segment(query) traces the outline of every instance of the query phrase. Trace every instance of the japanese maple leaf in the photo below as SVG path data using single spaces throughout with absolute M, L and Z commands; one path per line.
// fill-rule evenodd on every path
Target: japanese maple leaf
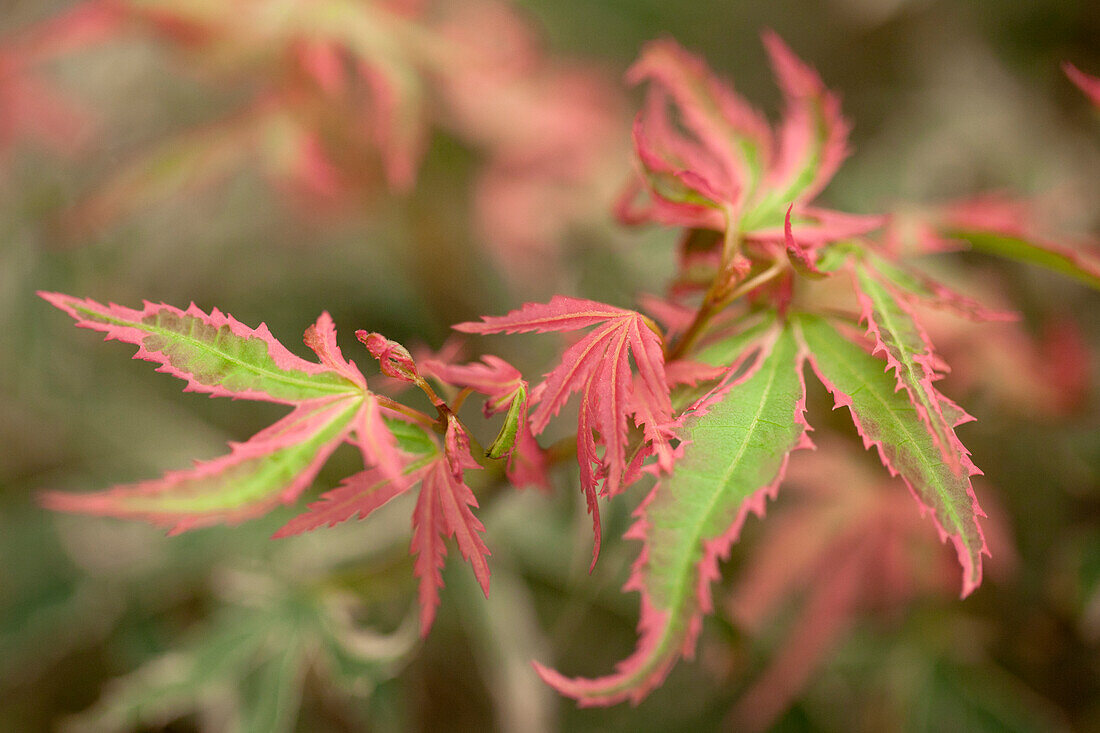
M 448 536 L 454 537 L 463 556 L 471 565 L 483 591 L 488 597 L 490 573 L 486 558 L 490 554 L 481 537 L 484 527 L 471 511 L 478 503 L 472 492 L 464 482 L 464 469 L 480 467 L 470 454 L 468 437 L 452 416 L 448 421 L 444 457 L 432 463 L 426 471 L 413 517 L 414 529 L 411 548 L 417 555 L 415 570 L 420 580 L 419 589 L 422 634 L 426 634 L 431 625 L 439 602 L 438 589 L 443 584 L 440 572 L 446 553 L 443 539 Z
M 582 395 L 578 421 L 577 447 L 582 486 L 592 515 L 595 539 L 593 563 L 599 554 L 600 524 L 596 487 L 603 478 L 599 493 L 612 497 L 624 488 L 629 415 L 633 414 L 645 426 L 667 423 L 671 417 L 671 406 L 665 373 L 662 337 L 656 325 L 640 313 L 588 300 L 555 295 L 547 304 L 530 303 L 505 315 L 484 317 L 481 322 L 458 323 L 454 328 L 471 334 L 571 331 L 592 327 L 596 328 L 564 351 L 560 365 L 545 375 L 545 379 L 533 391 L 530 402 L 538 404 L 531 416 L 531 431 L 538 436 L 575 391 Z M 638 380 L 633 379 L 630 362 L 631 355 L 637 368 Z M 596 449 L 601 443 L 605 449 L 601 456 Z M 644 411 L 637 406 L 642 402 L 647 406 Z
M 145 520 L 171 529 L 171 534 L 216 523 L 234 523 L 265 513 L 279 503 L 291 503 L 308 487 L 330 454 L 345 440 L 358 447 L 368 468 L 346 479 L 275 534 L 281 537 L 367 515 L 420 482 L 421 491 L 413 517 L 413 552 L 417 554 L 416 573 L 420 579 L 421 629 L 426 634 L 435 615 L 446 537 L 453 536 L 487 595 L 489 582 L 488 551 L 480 535 L 485 530 L 470 510 L 478 504 L 464 480 L 464 470 L 479 467 L 470 454 L 468 437 L 455 417 L 449 414 L 442 447 L 421 427 L 395 419 L 400 416 L 367 389 L 365 377 L 340 352 L 332 319 L 324 312 L 305 333 L 304 342 L 319 357 L 316 363 L 291 354 L 263 325 L 255 330 L 216 310 L 206 313 L 193 304 L 186 310 L 146 302 L 141 311 L 50 292 L 41 296 L 76 319 L 79 326 L 104 332 L 107 338 L 138 345 L 136 357 L 160 364 L 159 370 L 187 380 L 186 391 L 288 404 L 295 410 L 243 443 L 233 445 L 229 455 L 157 479 L 89 494 L 46 492 L 42 503 L 57 510 Z M 362 335 L 386 371 L 403 367 L 417 373 L 405 348 L 376 334 Z
M 72 153 L 88 142 L 99 122 L 92 110 L 63 94 L 39 75 L 39 68 L 60 57 L 99 43 L 119 33 L 122 16 L 112 2 L 101 0 L 81 3 L 50 16 L 44 20 L 4 38 L 0 46 L 0 153 L 18 138 L 33 137 L 61 152 Z
M 782 122 L 774 131 L 764 117 L 730 87 L 717 78 L 702 60 L 668 40 L 651 43 L 628 73 L 629 82 L 649 82 L 646 104 L 634 122 L 634 143 L 642 175 L 622 197 L 619 215 L 626 223 L 653 222 L 714 230 L 744 240 L 783 243 L 784 213 L 793 202 L 795 234 L 801 242 L 813 244 L 861 234 L 879 227 L 884 219 L 819 209 L 809 205 L 834 175 L 847 153 L 848 123 L 841 117 L 839 99 L 826 88 L 815 71 L 796 57 L 775 33 L 767 32 L 762 36 L 786 102 Z M 648 202 L 639 208 L 634 199 L 645 190 Z
M 403 481 L 396 482 L 377 469 L 369 469 L 349 477 L 338 487 L 325 493 L 302 514 L 294 518 L 276 533 L 274 537 L 285 537 L 326 526 L 332 526 L 356 517 L 363 519 L 394 498 L 408 491 L 419 481 L 421 488 L 412 517 L 413 531 L 410 551 L 416 555 L 415 573 L 419 579 L 419 593 L 421 632 L 425 636 L 431 628 L 440 600 L 438 590 L 443 584 L 441 570 L 447 553 L 446 538 L 454 537 L 462 555 L 469 562 L 484 593 L 489 593 L 490 572 L 486 558 L 491 555 L 482 538 L 484 527 L 471 510 L 479 505 L 471 490 L 464 482 L 464 470 L 480 468 L 471 455 L 468 436 L 455 417 L 449 416 L 442 449 L 435 440 L 421 432 L 417 455 L 406 467 Z
M 506 471 L 510 480 L 518 486 L 534 485 L 544 489 L 549 489 L 544 456 L 531 431 L 528 415 L 528 384 L 518 369 L 495 355 L 484 355 L 481 362 L 460 366 L 433 359 L 422 363 L 422 368 L 444 382 L 472 389 L 487 396 L 483 410 L 486 417 L 505 412 L 505 421 L 497 437 L 486 451 L 489 458 L 507 457 Z
M 317 355 L 319 362 L 306 361 L 288 351 L 263 325 L 254 330 L 215 309 L 208 314 L 192 304 L 187 310 L 146 302 L 140 310 L 83 300 L 57 293 L 39 293 L 42 297 L 73 317 L 81 327 L 102 331 L 108 338 L 138 345 L 135 357 L 160 364 L 158 370 L 186 380 L 186 390 L 220 396 L 276 402 L 294 406 L 293 412 L 242 443 L 234 443 L 229 454 L 186 470 L 168 472 L 162 478 L 89 494 L 45 493 L 43 503 L 58 510 L 141 519 L 170 528 L 173 533 L 221 522 L 233 523 L 265 513 L 279 503 L 290 503 L 308 487 L 325 461 L 340 443 L 350 441 L 360 449 L 365 463 L 390 480 L 403 484 L 407 457 L 384 418 L 377 396 L 368 390 L 362 373 L 340 353 L 332 320 L 325 312 L 305 333 L 304 342 Z

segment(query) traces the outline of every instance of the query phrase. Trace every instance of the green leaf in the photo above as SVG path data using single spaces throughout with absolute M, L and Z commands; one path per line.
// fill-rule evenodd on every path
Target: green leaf
M 108 731 L 129 732 L 143 725 L 160 727 L 193 712 L 216 729 L 240 733 L 288 733 L 295 729 L 304 681 L 309 667 L 326 690 L 358 696 L 370 693 L 378 682 L 396 675 L 415 643 L 415 626 L 408 622 L 394 633 L 384 635 L 353 624 L 349 600 L 310 588 L 292 585 L 271 576 L 228 573 L 224 577 L 231 599 L 215 616 L 193 629 L 182 643 L 107 686 L 101 700 L 71 721 L 71 730 L 101 733 Z
M 790 451 L 803 445 L 806 425 L 801 415 L 805 398 L 796 344 L 789 329 L 784 329 L 759 367 L 745 377 L 703 416 L 690 422 L 683 434 L 688 445 L 674 472 L 646 509 L 648 561 L 643 572 L 644 586 L 656 609 L 687 623 L 706 604 L 695 595 L 704 586 L 705 563 L 712 563 L 736 538 L 748 511 L 763 512 L 765 494 L 776 489 Z M 703 547 L 718 539 L 722 549 Z
M 1045 268 L 1077 280 L 1095 289 L 1100 289 L 1100 260 L 1088 256 L 1076 250 L 1048 243 L 1036 242 L 1021 238 L 991 232 L 970 230 L 956 230 L 947 232 L 949 236 L 965 240 L 970 244 L 973 250 L 986 253 Z
M 527 395 L 526 387 L 520 384 L 510 404 L 500 431 L 486 451 L 486 456 L 495 460 L 505 456 L 513 447 L 526 409 Z
M 766 311 L 757 322 L 732 335 L 723 337 L 707 344 L 691 357 L 695 360 L 712 366 L 730 366 L 736 363 L 745 353 L 748 348 L 757 342 L 773 328 L 776 317 L 775 311 Z
M 291 501 L 310 484 L 323 463 L 346 435 L 352 420 L 361 407 L 362 398 L 332 399 L 300 404 L 291 414 L 243 443 L 235 444 L 231 453 L 188 470 L 170 472 L 158 479 L 87 494 L 48 492 L 41 497 L 45 506 L 56 510 L 146 520 L 159 525 L 171 527 L 173 533 L 221 522 L 235 523 L 264 513 L 279 503 Z
M 387 427 L 396 439 L 399 447 L 403 452 L 419 455 L 430 454 L 438 452 L 438 447 L 425 429 L 406 421 L 393 418 L 385 417 L 384 420 Z
M 895 391 L 896 380 L 884 370 L 884 363 L 845 338 L 821 318 L 801 314 L 795 321 L 801 338 L 809 350 L 811 364 L 824 385 L 834 396 L 837 406 L 847 406 L 866 447 L 876 446 L 882 461 L 892 475 L 900 475 L 912 491 L 922 509 L 929 509 L 942 538 L 951 537 L 964 571 L 962 595 L 967 595 L 980 584 L 982 576 L 981 554 L 989 554 L 977 518 L 982 515 L 973 491 L 970 477 L 979 472 L 963 450 L 960 470 L 954 471 L 945 461 L 935 439 L 904 391 Z
M 169 305 L 145 302 L 141 311 L 112 304 L 107 305 L 58 293 L 41 292 L 39 295 L 74 318 L 79 326 L 103 332 L 109 338 L 139 346 L 135 357 L 161 364 L 159 370 L 188 381 L 187 390 L 218 396 L 264 400 L 295 404 L 319 398 L 362 393 L 362 387 L 347 377 L 325 365 L 307 361 L 293 354 L 274 338 L 263 323 L 254 330 L 214 308 L 208 315 L 193 304 L 185 311 Z
M 881 353 L 886 360 L 886 368 L 895 372 L 898 390 L 904 388 L 922 421 L 931 432 L 942 454 L 954 471 L 962 465 L 959 456 L 961 447 L 944 413 L 944 400 L 932 383 L 941 376 L 936 371 L 937 360 L 928 337 L 906 305 L 898 299 L 861 264 L 857 264 L 854 269 L 857 283 L 857 297 L 862 309 L 861 318 L 871 336 L 875 339 L 875 354 Z
M 615 674 L 595 679 L 570 679 L 544 667 L 536 666 L 543 678 L 562 693 L 577 699 L 583 705 L 605 705 L 628 699 L 637 702 L 662 681 L 680 655 L 692 654 L 703 616 L 712 610 L 710 583 L 718 578 L 718 561 L 728 553 L 750 511 L 762 515 L 766 498 L 775 494 L 792 449 L 810 446 L 803 415 L 805 397 L 799 348 L 789 327 L 780 331 L 770 351 L 703 416 L 688 420 L 684 435 L 688 445 L 672 476 L 657 486 L 637 512 L 639 519 L 627 536 L 643 539 L 644 547 L 626 588 L 642 592 L 638 647 L 633 655 L 619 664 Z
M 301 700 L 305 661 L 301 648 L 292 647 L 282 647 L 262 664 L 247 681 L 240 725 L 240 733 L 293 733 Z M 299 629 L 288 629 L 289 633 Z

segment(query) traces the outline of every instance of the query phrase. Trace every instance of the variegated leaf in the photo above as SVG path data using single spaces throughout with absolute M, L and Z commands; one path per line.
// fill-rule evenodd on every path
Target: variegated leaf
M 188 470 L 169 472 L 159 479 L 87 494 L 48 492 L 42 496 L 43 505 L 55 510 L 144 520 L 171 528 L 172 534 L 217 523 L 235 523 L 263 514 L 279 504 L 292 502 L 309 485 L 324 462 L 348 434 L 362 401 L 360 397 L 318 399 L 300 404 L 291 414 L 242 443 L 233 445 L 231 453 Z
M 910 488 L 922 511 L 929 510 L 942 538 L 953 541 L 963 570 L 962 596 L 966 596 L 980 585 L 982 575 L 982 555 L 988 552 L 978 518 L 983 516 L 972 487 L 971 476 L 980 473 L 959 443 L 960 470 L 956 471 L 945 461 L 934 437 L 905 392 L 896 391 L 896 380 L 884 371 L 882 362 L 842 336 L 825 321 L 817 317 L 803 315 L 796 322 L 801 338 L 810 352 L 809 359 L 817 375 L 832 394 L 838 406 L 847 406 L 867 448 L 875 445 L 883 463 L 892 474 L 901 476 Z M 964 413 L 951 403 L 944 402 L 944 413 L 957 418 Z
M 767 497 L 774 497 L 791 450 L 810 446 L 803 414 L 805 397 L 799 348 L 790 329 L 782 329 L 766 354 L 705 414 L 689 420 L 683 435 L 688 444 L 673 474 L 658 484 L 637 511 L 638 520 L 627 535 L 644 543 L 626 588 L 641 592 L 640 638 L 635 653 L 619 664 L 614 674 L 596 679 L 568 678 L 539 664 L 536 669 L 547 682 L 582 705 L 606 705 L 629 699 L 636 703 L 661 682 L 679 657 L 692 655 L 703 617 L 712 610 L 710 584 L 718 578 L 718 561 L 728 553 L 750 511 L 762 515 Z
M 341 371 L 297 357 L 276 340 L 264 324 L 252 329 L 216 309 L 207 314 L 193 304 L 185 311 L 168 305 L 145 302 L 141 311 L 112 304 L 102 305 L 90 299 L 80 299 L 58 293 L 40 292 L 40 296 L 76 319 L 78 326 L 104 332 L 108 340 L 117 340 L 137 345 L 139 349 L 134 357 L 161 364 L 158 370 L 179 377 L 187 382 L 186 390 L 222 396 L 295 404 L 320 398 L 361 393 L 362 387 Z

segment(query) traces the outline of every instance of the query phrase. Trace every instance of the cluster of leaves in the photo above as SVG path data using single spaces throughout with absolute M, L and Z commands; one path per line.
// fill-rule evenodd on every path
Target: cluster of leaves
M 616 88 L 602 74 L 548 57 L 532 30 L 511 5 L 495 0 L 455 3 L 426 0 L 390 0 L 271 3 L 264 0 L 219 4 L 190 0 L 86 0 L 0 43 L 0 97 L 6 109 L 0 135 L 0 153 L 19 137 L 34 136 L 71 154 L 102 131 L 90 106 L 51 88 L 44 72 L 49 63 L 111 45 L 145 39 L 170 52 L 178 73 L 230 94 L 236 102 L 205 123 L 173 131 L 135 152 L 64 214 L 64 228 L 73 238 L 117 223 L 146 208 L 216 184 L 243 170 L 255 168 L 305 216 L 329 221 L 361 209 L 383 190 L 407 194 L 413 186 L 433 128 L 446 130 L 486 159 L 475 185 L 474 211 L 482 236 L 508 274 L 529 278 L 544 267 L 562 233 L 595 217 L 600 203 L 611 196 L 602 182 L 615 178 L 623 118 Z
M 378 389 L 341 353 L 331 318 L 323 313 L 303 339 L 318 361 L 294 356 L 262 326 L 253 330 L 221 312 L 148 303 L 138 310 L 47 292 L 42 296 L 86 327 L 139 347 L 136 355 L 187 381 L 187 391 L 292 405 L 292 412 L 218 459 L 150 481 L 90 494 L 47 493 L 43 502 L 58 510 L 143 519 L 179 532 L 195 527 L 241 521 L 298 499 L 339 444 L 352 443 L 365 465 L 276 532 L 283 537 L 369 515 L 392 499 L 420 487 L 411 521 L 422 635 L 435 619 L 448 538 L 453 538 L 484 592 L 489 594 L 489 554 L 468 476 L 479 471 L 517 486 L 548 486 L 548 470 L 571 451 L 540 446 L 537 439 L 575 394 L 580 394 L 575 440 L 580 486 L 593 522 L 595 564 L 601 545 L 600 505 L 647 477 L 656 477 L 626 536 L 642 544 L 625 589 L 641 594 L 638 648 L 607 677 L 571 678 L 538 664 L 543 680 L 585 706 L 639 701 L 662 682 L 680 657 L 693 655 L 703 619 L 714 608 L 711 587 L 750 513 L 761 515 L 780 487 L 792 451 L 813 447 L 806 418 L 806 365 L 849 414 L 867 449 L 874 448 L 890 476 L 899 476 L 945 542 L 950 540 L 962 568 L 962 596 L 979 587 L 988 550 L 971 479 L 979 472 L 955 431 L 972 417 L 936 387 L 947 368 L 922 324 L 918 309 L 928 305 L 976 322 L 1012 319 L 1014 314 L 986 307 L 930 277 L 911 263 L 912 255 L 944 252 L 963 239 L 974 248 L 1058 271 L 1100 287 L 1100 264 L 1093 256 L 1033 236 L 1007 201 L 991 199 L 941 207 L 914 222 L 895 216 L 858 215 L 819 207 L 814 201 L 847 156 L 848 127 L 835 94 L 775 34 L 763 36 L 784 100 L 783 119 L 774 126 L 695 57 L 668 40 L 648 46 L 628 77 L 649 86 L 633 129 L 638 172 L 620 199 L 618 213 L 626 223 L 655 223 L 684 229 L 677 268 L 665 299 L 650 298 L 641 312 L 564 295 L 454 327 L 471 335 L 590 331 L 561 351 L 560 360 L 533 387 L 515 367 L 493 354 L 463 366 L 441 356 L 415 359 L 406 348 L 377 333 L 356 332 L 390 382 Z M 473 391 L 485 396 L 485 416 L 504 414 L 497 437 L 482 451 L 457 412 Z M 844 593 L 828 597 L 837 629 L 860 599 L 861 564 L 843 567 Z M 431 405 L 428 413 L 381 393 L 395 384 L 418 387 Z M 867 561 L 906 540 L 909 524 L 860 550 Z

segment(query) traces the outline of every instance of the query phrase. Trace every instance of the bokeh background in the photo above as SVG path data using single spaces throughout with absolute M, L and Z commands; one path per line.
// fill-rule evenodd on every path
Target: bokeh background
M 869 213 L 998 191 L 1031 198 L 1044 227 L 1078 241 L 1100 233 L 1100 117 L 1059 68 L 1064 60 L 1100 74 L 1100 5 L 1090 1 L 866 0 L 671 3 L 658 0 L 524 0 L 512 4 L 245 0 L 105 3 L 4 0 L 0 15 L 0 730 L 601 731 L 724 730 L 740 722 L 781 731 L 1100 731 L 1100 294 L 1056 276 L 965 254 L 937 266 L 969 293 L 1016 306 L 1024 319 L 1014 327 L 936 323 L 937 342 L 957 369 L 941 388 L 979 418 L 960 433 L 985 475 L 975 486 L 988 513 L 993 555 L 984 587 L 960 603 L 952 560 L 899 484 L 884 479 L 816 393 L 809 414 L 836 462 L 794 461 L 791 488 L 733 551 L 696 653 L 640 706 L 580 711 L 541 684 L 527 663 L 534 657 L 571 673 L 604 674 L 633 647 L 637 597 L 618 592 L 637 546 L 619 540 L 636 494 L 607 508 L 601 566 L 587 575 L 590 536 L 573 476 L 561 475 L 555 493 L 494 492 L 483 508 L 494 572 L 492 598 L 482 599 L 467 568 L 451 560 L 437 626 L 423 643 L 408 622 L 414 595 L 406 501 L 367 520 L 289 540 L 268 540 L 292 510 L 234 528 L 212 528 L 169 539 L 146 525 L 45 513 L 34 500 L 41 489 L 96 490 L 211 458 L 283 414 L 277 406 L 181 395 L 179 383 L 83 330 L 34 295 L 48 289 L 133 306 L 143 299 L 225 310 L 250 326 L 263 321 L 291 349 L 322 309 L 333 314 L 345 352 L 367 367 L 353 330 L 366 327 L 412 346 L 441 349 L 454 323 L 562 292 L 629 306 L 638 292 L 659 292 L 672 265 L 675 231 L 621 229 L 609 209 L 630 168 L 629 121 L 639 96 L 620 80 L 646 40 L 669 35 L 696 52 L 774 117 L 780 104 L 758 35 L 772 27 L 841 94 L 855 151 L 824 195 L 835 208 Z M 396 16 L 404 29 L 332 55 L 316 38 L 326 12 L 355 29 Z M 554 344 L 539 339 L 491 346 L 533 375 L 544 369 Z M 352 454 L 338 453 L 316 482 L 326 489 L 355 468 Z M 289 16 L 313 32 L 283 32 Z

